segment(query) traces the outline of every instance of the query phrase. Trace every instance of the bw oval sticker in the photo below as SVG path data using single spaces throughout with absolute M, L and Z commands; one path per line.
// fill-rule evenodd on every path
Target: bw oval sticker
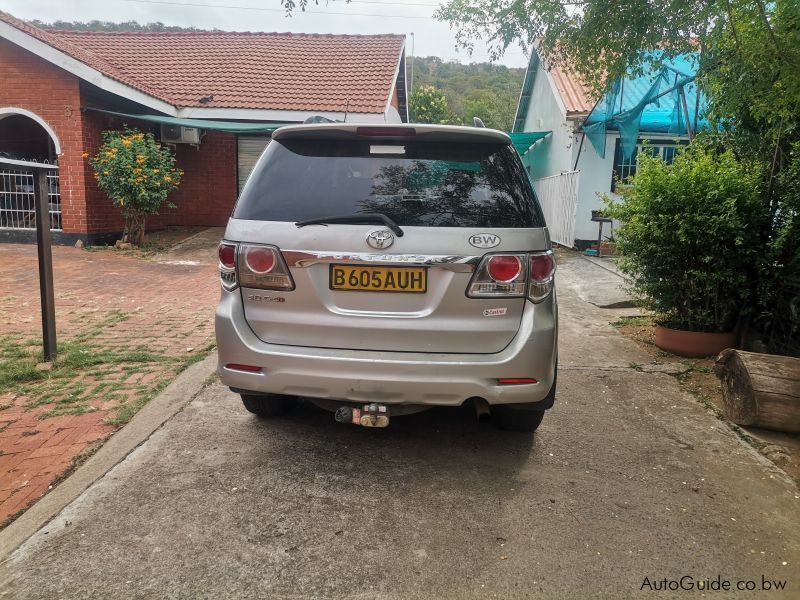
M 468 240 L 471 245 L 477 248 L 486 249 L 498 246 L 501 242 L 500 236 L 488 233 L 478 233 L 470 236 Z

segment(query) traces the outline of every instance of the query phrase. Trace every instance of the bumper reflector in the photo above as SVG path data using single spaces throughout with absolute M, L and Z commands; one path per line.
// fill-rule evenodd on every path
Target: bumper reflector
M 226 369 L 242 371 L 247 372 L 261 372 L 262 368 L 257 366 L 240 364 L 230 363 L 225 366 Z
M 499 385 L 508 385 L 531 384 L 535 384 L 539 382 L 533 378 L 502 378 L 498 380 Z

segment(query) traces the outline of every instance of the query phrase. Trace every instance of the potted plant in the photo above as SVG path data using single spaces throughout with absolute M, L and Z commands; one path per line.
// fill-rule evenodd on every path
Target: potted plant
M 637 174 L 621 192 L 621 200 L 606 199 L 606 214 L 622 223 L 616 234 L 617 247 L 622 256 L 618 266 L 628 276 L 631 292 L 657 316 L 656 346 L 683 356 L 708 356 L 737 345 L 736 323 L 752 301 L 752 285 L 761 257 L 759 237 L 755 234 L 764 218 L 764 206 L 759 194 L 759 166 L 742 163 L 729 152 L 717 152 L 696 139 L 669 164 L 659 158 L 639 153 Z

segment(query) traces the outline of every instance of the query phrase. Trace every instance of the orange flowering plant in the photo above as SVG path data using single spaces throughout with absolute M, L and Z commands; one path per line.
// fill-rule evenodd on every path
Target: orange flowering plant
M 125 127 L 122 131 L 103 131 L 103 144 L 96 155 L 90 159 L 98 186 L 107 193 L 113 204 L 121 210 L 126 222 L 122 241 L 141 245 L 144 235 L 147 215 L 156 214 L 164 203 L 171 208 L 176 206 L 168 201 L 169 193 L 179 185 L 183 171 L 175 167 L 175 157 L 168 147 L 157 142 L 153 135 Z

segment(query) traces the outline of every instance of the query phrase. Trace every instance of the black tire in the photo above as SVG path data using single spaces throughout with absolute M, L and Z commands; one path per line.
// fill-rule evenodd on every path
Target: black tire
M 267 395 L 241 394 L 242 401 L 246 410 L 261 417 L 277 417 L 285 415 L 292 411 L 295 407 L 297 403 L 297 398 L 293 396 L 271 394 Z
M 514 408 L 513 405 L 494 405 L 491 410 L 492 416 L 492 420 L 500 429 L 514 431 L 533 432 L 537 430 L 543 419 L 545 410 L 535 410 Z
M 546 410 L 541 410 L 519 407 L 512 405 L 496 405 L 491 407 L 491 419 L 501 429 L 512 431 L 536 432 L 542 421 Z M 552 386 L 546 398 L 542 403 L 547 407 L 551 407 L 555 399 L 557 384 L 557 377 L 558 373 L 556 369 Z

